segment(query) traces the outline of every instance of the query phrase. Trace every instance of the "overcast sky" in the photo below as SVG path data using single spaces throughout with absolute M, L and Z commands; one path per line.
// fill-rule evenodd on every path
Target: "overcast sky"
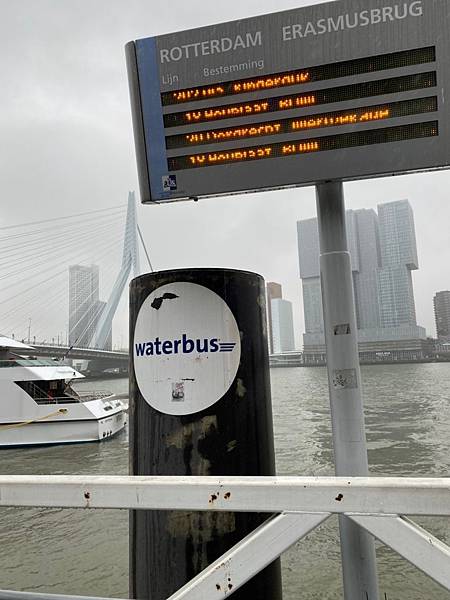
M 316 3 L 312 0 L 245 0 L 226 2 L 126 0 L 1 0 L 0 38 L 1 50 L 0 171 L 1 191 L 0 226 L 69 214 L 126 203 L 128 190 L 138 190 L 123 45 L 130 40 Z M 150 207 L 139 206 L 139 219 L 154 266 L 158 269 L 207 266 L 238 268 L 259 272 L 268 280 L 282 283 L 285 298 L 293 301 L 298 345 L 303 331 L 303 316 L 297 254 L 296 221 L 316 215 L 314 188 L 299 189 Z M 418 322 L 435 336 L 432 297 L 437 290 L 450 289 L 450 173 L 442 172 L 346 184 L 346 208 L 372 208 L 379 203 L 408 198 L 414 210 L 420 269 L 413 273 Z M 114 326 L 116 341 L 127 329 L 123 302 Z

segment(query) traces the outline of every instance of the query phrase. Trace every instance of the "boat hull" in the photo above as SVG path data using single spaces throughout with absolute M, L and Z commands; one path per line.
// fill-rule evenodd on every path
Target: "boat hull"
M 58 444 L 89 442 L 95 442 L 109 439 L 124 429 L 127 419 L 126 410 L 120 410 L 112 414 L 99 418 L 72 420 L 44 421 L 25 424 L 10 424 L 6 427 L 0 424 L 0 448 L 7 448 L 21 446 L 51 445 Z
M 71 367 L 51 361 L 42 361 L 32 357 L 24 358 L 7 350 L 14 341 L 2 342 L 0 336 L 0 350 L 6 348 L 6 358 L 0 361 L 0 448 L 100 441 L 108 439 L 123 429 L 127 420 L 126 403 L 114 395 L 99 391 L 95 391 L 80 395 L 69 387 L 72 380 L 84 377 Z

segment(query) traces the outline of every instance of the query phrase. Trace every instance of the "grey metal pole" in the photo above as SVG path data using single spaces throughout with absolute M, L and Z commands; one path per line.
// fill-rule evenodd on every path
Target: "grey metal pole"
M 356 317 L 351 264 L 346 235 L 344 198 L 342 182 L 329 182 L 316 185 L 316 192 L 320 247 L 320 266 L 329 389 L 332 423 L 336 476 L 368 476 L 368 465 L 359 361 Z M 345 600 L 378 600 L 378 589 L 375 550 L 373 537 L 341 515 L 339 519 L 344 590 Z

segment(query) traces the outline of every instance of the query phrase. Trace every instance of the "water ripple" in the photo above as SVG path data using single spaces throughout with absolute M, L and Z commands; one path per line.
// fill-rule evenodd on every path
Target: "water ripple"
M 0 538 L 3 542 L 0 557 L 0 588 L 92 595 L 127 597 L 128 593 L 128 511 L 86 511 L 71 509 L 5 508 L 0 511 Z M 396 476 L 448 476 L 450 471 L 450 364 L 426 364 L 364 367 L 362 373 L 370 468 L 373 474 Z M 272 392 L 278 473 L 284 475 L 332 475 L 334 470 L 326 370 L 322 368 L 272 369 Z M 283 555 L 284 600 L 334 600 L 342 596 L 337 519 L 333 517 Z M 126 474 L 128 469 L 127 437 L 125 432 L 105 443 L 1 451 L 1 473 L 6 474 Z M 449 594 L 390 550 L 378 544 L 377 552 L 381 591 L 391 600 L 450 600 Z M 445 542 L 450 543 L 450 520 L 428 518 L 417 521 Z M 126 391 L 126 380 L 111 381 L 119 394 Z M 106 382 L 98 382 L 97 387 L 104 388 Z M 92 389 L 92 383 L 80 384 Z

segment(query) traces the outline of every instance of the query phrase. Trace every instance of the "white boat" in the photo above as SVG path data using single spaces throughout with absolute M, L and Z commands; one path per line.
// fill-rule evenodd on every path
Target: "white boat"
M 0 448 L 22 446 L 100 441 L 108 439 L 123 429 L 127 420 L 126 404 L 120 399 L 110 394 L 99 392 L 80 395 L 71 388 L 71 381 L 85 377 L 74 369 L 55 360 L 41 359 L 32 356 L 33 347 L 0 335 Z

